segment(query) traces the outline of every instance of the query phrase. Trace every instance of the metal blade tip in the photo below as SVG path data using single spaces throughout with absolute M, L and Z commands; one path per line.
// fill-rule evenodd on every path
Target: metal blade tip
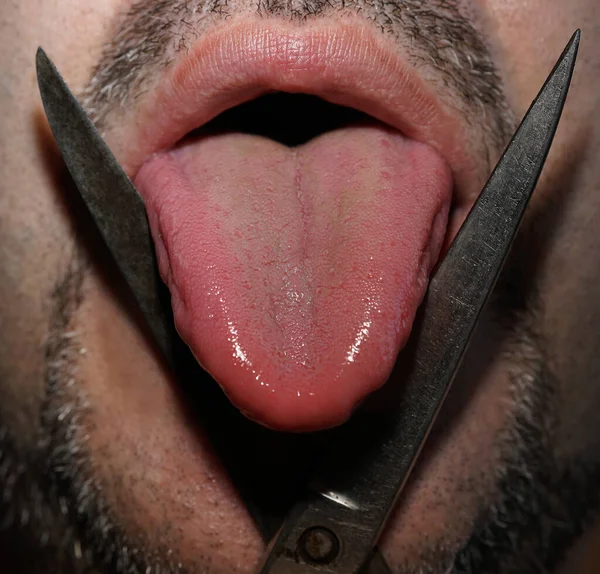
M 37 48 L 36 55 L 36 67 L 39 75 L 41 66 L 42 67 L 50 65 L 50 60 L 46 53 L 41 46 Z
M 560 60 L 565 59 L 572 60 L 573 65 L 577 54 L 581 38 L 581 29 L 577 29 L 572 36 L 566 47 Z

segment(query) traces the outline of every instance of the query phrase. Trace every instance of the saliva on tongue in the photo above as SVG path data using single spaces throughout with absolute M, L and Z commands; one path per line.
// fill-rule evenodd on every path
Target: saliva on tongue
M 203 136 L 152 158 L 139 172 L 135 182 L 146 203 L 161 274 L 170 290 L 176 328 L 202 366 L 214 377 L 234 404 L 252 419 L 271 428 L 288 431 L 312 431 L 344 423 L 358 403 L 386 382 L 400 350 L 407 341 L 417 308 L 424 295 L 432 267 L 436 263 L 445 233 L 452 188 L 450 169 L 436 151 L 381 125 L 339 128 L 292 149 L 264 137 L 234 133 Z

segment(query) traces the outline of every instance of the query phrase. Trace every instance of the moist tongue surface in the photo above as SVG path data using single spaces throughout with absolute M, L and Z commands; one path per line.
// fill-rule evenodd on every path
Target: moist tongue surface
M 433 149 L 379 126 L 339 128 L 292 150 L 262 137 L 236 133 L 206 136 L 154 157 L 140 170 L 135 183 L 145 199 L 162 276 L 170 288 L 177 329 L 203 367 L 217 380 L 232 402 L 249 417 L 265 425 L 282 430 L 314 430 L 342 423 L 363 398 L 386 382 L 398 352 L 408 337 L 416 309 L 423 297 L 431 267 L 435 263 L 445 231 L 452 182 L 446 164 Z

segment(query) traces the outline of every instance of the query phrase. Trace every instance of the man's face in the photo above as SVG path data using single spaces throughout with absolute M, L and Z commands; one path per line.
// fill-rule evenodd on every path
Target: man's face
M 365 396 L 385 382 L 406 339 L 431 270 L 455 234 L 506 143 L 573 31 L 581 26 L 583 40 L 571 91 L 556 140 L 512 254 L 428 446 L 379 543 L 393 572 L 554 572 L 591 522 L 597 503 L 600 372 L 600 235 L 596 229 L 600 210 L 600 52 L 596 48 L 600 19 L 596 0 L 496 0 L 294 1 L 4 0 L 0 9 L 0 158 L 0 525 L 7 559 L 32 572 L 253 572 L 265 545 L 241 497 L 251 497 L 264 515 L 282 515 L 322 437 L 280 431 L 314 431 L 342 423 Z M 237 407 L 268 430 L 230 410 L 209 376 L 190 366 L 186 380 L 174 381 L 161 361 L 122 282 L 70 184 L 41 109 L 34 70 L 35 49 L 41 44 L 81 100 L 146 202 L 162 277 L 169 287 L 177 329 L 197 360 L 211 373 Z M 401 377 L 393 372 L 386 387 L 401 388 Z M 126 225 L 130 214 L 114 213 Z

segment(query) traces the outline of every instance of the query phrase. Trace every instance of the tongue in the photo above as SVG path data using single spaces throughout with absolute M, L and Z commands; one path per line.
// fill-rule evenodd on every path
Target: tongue
M 447 165 L 433 149 L 378 126 L 346 128 L 330 132 L 293 150 L 265 138 L 237 133 L 206 136 L 151 159 L 139 172 L 135 182 L 145 200 L 162 276 L 170 290 L 177 329 L 203 367 L 215 378 L 233 403 L 249 417 L 274 429 L 300 431 L 315 430 L 341 424 L 367 395 L 384 384 L 408 335 L 445 233 L 452 182 Z

